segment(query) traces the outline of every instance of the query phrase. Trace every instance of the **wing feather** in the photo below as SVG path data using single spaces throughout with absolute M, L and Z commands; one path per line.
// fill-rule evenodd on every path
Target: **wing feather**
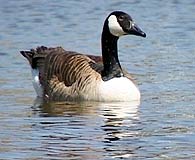
M 61 97 L 66 97 L 66 99 L 71 99 L 71 97 L 79 97 L 79 93 L 85 90 L 85 86 L 95 80 L 98 79 L 97 77 L 101 78 L 101 75 L 98 69 L 96 69 L 91 65 L 92 63 L 95 67 L 96 62 L 92 59 L 85 55 L 77 54 L 79 53 L 66 51 L 63 50 L 62 52 L 52 52 L 47 55 L 45 59 L 44 76 L 45 77 L 41 83 L 42 83 L 45 89 L 45 94 L 53 99 L 55 98 L 53 97 L 59 97 L 58 99 Z

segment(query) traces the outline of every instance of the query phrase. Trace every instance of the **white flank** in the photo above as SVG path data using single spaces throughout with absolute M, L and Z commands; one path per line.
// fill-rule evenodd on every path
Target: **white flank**
M 36 92 L 38 97 L 42 97 L 43 95 L 43 91 L 42 87 L 40 83 L 39 76 L 39 70 L 37 69 L 33 69 L 31 70 L 32 74 L 32 80 L 33 86 Z
M 125 34 L 125 33 L 120 25 L 117 20 L 116 16 L 115 15 L 111 15 L 108 19 L 108 26 L 111 33 L 112 34 L 115 36 L 119 37 Z
M 99 100 L 102 101 L 135 101 L 140 100 L 140 93 L 138 89 L 133 82 L 128 79 L 129 78 L 123 77 L 119 77 L 121 78 L 114 78 L 110 80 L 105 82 L 103 80 L 100 84 L 99 89 L 99 96 L 100 94 Z

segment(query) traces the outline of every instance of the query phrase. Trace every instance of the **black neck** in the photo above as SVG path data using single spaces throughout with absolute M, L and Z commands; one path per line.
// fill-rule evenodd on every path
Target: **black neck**
M 111 79 L 115 77 L 119 77 L 123 76 L 122 68 L 121 67 L 118 57 L 118 52 L 117 45 L 118 37 L 114 36 L 110 33 L 109 29 L 104 26 L 102 34 L 102 40 L 101 38 L 102 48 L 102 55 L 104 68 L 102 72 L 102 79 L 105 81 Z

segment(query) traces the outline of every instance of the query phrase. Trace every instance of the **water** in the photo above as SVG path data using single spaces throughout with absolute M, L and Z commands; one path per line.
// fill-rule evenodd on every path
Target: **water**
M 195 13 L 195 0 L 184 1 L 174 0 L 149 1 L 145 0 L 141 1 L 135 0 L 129 1 L 106 1 L 102 0 L 96 1 L 48 1 L 0 0 L 0 101 L 0 159 L 4 160 L 19 159 L 87 159 L 91 160 L 114 159 L 146 159 L 150 160 L 179 159 L 195 159 L 195 94 L 194 90 L 195 82 Z M 31 82 L 30 68 L 26 60 L 19 54 L 19 50 L 34 48 L 41 45 L 52 46 L 63 46 L 64 48 L 85 53 L 100 54 L 100 35 L 104 19 L 111 11 L 119 9 L 127 12 L 134 18 L 136 23 L 147 33 L 147 38 L 129 36 L 122 38 L 119 42 L 120 59 L 122 64 L 133 74 L 137 81 L 142 95 L 141 104 L 125 103 L 60 103 L 40 104 L 36 97 Z

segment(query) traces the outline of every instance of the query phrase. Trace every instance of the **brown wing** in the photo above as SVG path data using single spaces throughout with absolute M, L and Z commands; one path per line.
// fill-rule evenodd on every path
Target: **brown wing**
M 60 47 L 58 48 L 52 48 L 40 47 L 33 51 L 34 54 L 33 59 L 36 62 L 37 66 L 43 66 L 45 66 L 38 69 L 42 72 L 40 72 L 40 81 L 44 88 L 44 92 L 50 99 L 54 100 L 55 97 L 57 97 L 59 101 L 61 96 L 64 99 L 71 99 L 71 97 L 75 98 L 80 91 L 84 90 L 84 87 L 87 86 L 87 83 L 92 83 L 92 81 L 101 77 L 100 73 L 102 68 L 101 57 L 88 55 L 85 55 L 70 51 L 66 51 Z M 45 55 L 44 64 L 40 64 L 38 65 L 38 59 L 40 59 Z
M 39 69 L 39 76 L 40 82 L 44 89 L 44 94 L 50 97 L 58 97 L 62 96 L 64 97 L 71 96 L 75 97 L 76 90 L 81 90 L 89 83 L 101 77 L 100 73 L 103 67 L 101 57 L 97 56 L 85 55 L 70 51 L 66 51 L 60 47 L 53 48 L 49 48 L 42 46 L 35 49 L 28 51 L 21 51 L 22 55 L 27 58 L 30 64 L 33 69 Z
M 86 54 L 87 58 L 88 57 L 97 63 L 103 64 L 102 63 L 102 57 L 101 56 L 97 56 L 91 55 Z
M 93 74 L 90 72 L 98 71 L 99 69 L 99 67 L 94 67 L 97 63 L 92 59 L 85 55 L 80 54 L 75 52 L 65 51 L 61 52 L 57 51 L 59 52 L 52 52 L 49 54 L 47 56 L 45 60 L 45 66 L 44 70 L 46 79 L 49 80 L 54 76 L 58 77 L 58 80 L 61 82 L 65 82 L 63 83 L 67 86 L 71 86 L 77 80 L 82 76 L 88 74 L 88 75 Z
M 65 85 L 68 86 L 72 85 L 81 73 L 81 70 L 85 70 L 86 66 L 90 71 L 91 68 L 100 72 L 103 67 L 102 63 L 102 59 L 100 56 L 86 55 L 80 54 L 76 52 L 68 51 L 65 50 L 61 47 L 52 48 L 48 48 L 43 46 L 39 47 L 35 48 L 37 49 L 32 49 L 29 51 L 21 51 L 22 55 L 27 58 L 30 64 L 33 69 L 39 69 L 40 73 L 40 77 L 44 77 L 44 79 L 41 78 L 41 82 L 42 84 L 47 80 L 51 79 L 54 75 L 58 77 L 59 81 L 64 81 Z
M 53 53 L 62 53 L 66 51 L 61 47 L 52 48 L 48 48 L 44 46 L 40 46 L 42 47 L 37 47 L 36 49 L 32 49 L 29 51 L 20 51 L 21 54 L 28 60 L 30 65 L 31 65 L 32 69 L 38 69 L 40 73 L 39 74 L 39 78 L 41 82 L 42 85 L 45 80 L 44 77 L 45 73 L 43 72 L 45 72 L 44 67 L 45 69 L 45 62 L 46 62 L 45 60 L 47 56 Z

